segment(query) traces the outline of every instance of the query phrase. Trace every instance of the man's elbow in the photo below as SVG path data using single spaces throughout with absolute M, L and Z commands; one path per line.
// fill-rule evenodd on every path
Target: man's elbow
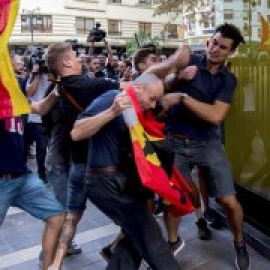
M 73 128 L 70 134 L 73 141 L 79 141 L 83 139 L 81 135 L 81 131 L 80 133 L 77 128 Z

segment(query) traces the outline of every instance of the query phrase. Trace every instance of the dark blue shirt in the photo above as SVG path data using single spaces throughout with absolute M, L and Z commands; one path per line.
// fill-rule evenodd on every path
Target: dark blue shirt
M 102 129 L 89 139 L 89 144 L 88 161 L 87 168 L 92 168 L 120 167 L 122 159 L 122 155 L 127 148 L 130 144 L 130 139 L 128 129 L 123 119 L 123 115 L 120 115 L 102 127 Z M 115 97 L 120 91 L 112 90 L 95 99 L 85 111 L 79 115 L 78 119 L 81 119 L 94 116 L 107 109 L 112 105 Z
M 0 173 L 6 173 L 27 172 L 27 168 L 25 162 L 24 153 L 23 136 L 23 126 L 22 121 L 20 117 L 14 117 L 10 118 L 7 118 L 3 120 L 0 120 Z
M 61 79 L 61 82 L 65 91 L 69 93 L 74 99 L 80 107 L 84 109 L 96 98 L 109 90 L 115 89 L 119 89 L 119 83 L 115 81 L 108 79 L 104 79 L 91 78 L 87 75 L 75 75 L 66 77 Z M 65 123 L 71 131 L 74 123 L 80 111 L 73 106 L 65 97 L 60 97 L 59 104 L 63 113 L 63 119 L 62 123 Z M 71 142 L 71 158 L 74 163 L 86 163 L 87 159 L 88 140 L 83 140 L 78 142 Z
M 181 80 L 177 85 L 175 90 L 186 93 L 197 100 L 205 103 L 212 104 L 216 101 L 219 101 L 230 104 L 237 84 L 235 75 L 224 66 L 221 67 L 217 73 L 213 74 L 207 69 L 206 55 L 197 55 L 193 54 L 189 65 L 195 65 L 198 67 L 198 71 L 194 79 L 187 81 Z M 191 139 L 204 140 L 210 139 L 217 136 L 216 129 L 216 125 L 204 120 L 191 111 L 182 104 L 178 104 L 170 109 L 169 113 L 169 117 L 166 124 L 166 133 L 176 133 Z

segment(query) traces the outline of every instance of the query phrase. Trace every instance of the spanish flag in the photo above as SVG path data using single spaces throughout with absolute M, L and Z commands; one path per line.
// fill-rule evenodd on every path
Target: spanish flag
M 156 121 L 153 114 L 150 111 L 146 112 L 142 112 L 135 94 L 131 86 L 126 91 L 131 98 L 133 104 L 133 108 L 136 119 L 135 121 L 127 121 L 124 113 L 124 117 L 129 127 L 129 130 L 132 141 L 133 150 L 138 171 L 142 184 L 147 188 L 158 194 L 167 202 L 172 213 L 176 216 L 181 216 L 192 212 L 194 209 L 188 195 L 191 191 L 185 180 L 180 173 L 180 172 L 173 168 L 171 174 L 170 178 L 165 171 L 155 150 L 154 144 L 158 144 L 164 142 L 165 137 L 163 133 L 164 124 Z
M 264 18 L 265 17 L 261 16 L 261 48 L 264 49 L 268 49 L 269 51 L 270 47 L 270 27 L 268 23 Z
M 26 99 L 21 91 L 14 73 L 9 54 L 8 49 L 8 43 L 18 12 L 19 0 L 0 0 L 0 64 L 0 119 L 23 114 L 29 113 L 30 109 Z

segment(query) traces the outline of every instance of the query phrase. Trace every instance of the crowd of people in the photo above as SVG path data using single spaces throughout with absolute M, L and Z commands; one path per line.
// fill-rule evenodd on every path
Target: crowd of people
M 116 224 L 121 228 L 119 235 L 101 251 L 103 258 L 108 261 L 107 269 L 138 269 L 142 262 L 150 269 L 171 270 L 181 268 L 175 258 L 185 246 L 184 236 L 179 234 L 180 218 L 171 212 L 169 206 L 152 191 L 143 186 L 136 171 L 130 135 L 123 113 L 133 106 L 131 99 L 126 90 L 128 86 L 133 91 L 143 112 L 151 111 L 157 120 L 164 123 L 165 142 L 156 151 L 173 158 L 171 167 L 176 167 L 184 178 L 190 189 L 188 196 L 194 207 L 199 239 L 208 241 L 212 236 L 208 221 L 212 220 L 213 227 L 218 227 L 218 223 L 211 215 L 208 205 L 208 198 L 213 197 L 224 207 L 233 233 L 237 269 L 244 270 L 249 269 L 249 257 L 243 237 L 243 210 L 237 199 L 233 179 L 218 130 L 229 109 L 237 83 L 236 77 L 226 65 L 228 58 L 244 40 L 238 28 L 228 23 L 218 26 L 207 44 L 204 53 L 193 54 L 188 46 L 184 45 L 168 58 L 164 55 L 158 55 L 155 46 L 147 45 L 138 49 L 130 60 L 122 59 L 113 54 L 107 40 L 103 40 L 108 55 L 95 55 L 95 44 L 91 42 L 88 54 L 78 55 L 69 42 L 58 43 L 49 46 L 45 55 L 45 60 L 48 71 L 44 71 L 40 64 L 34 63 L 29 72 L 25 70 L 22 56 L 12 55 L 13 66 L 20 86 L 30 103 L 32 111 L 30 115 L 0 120 L 0 225 L 3 221 L 9 206 L 17 206 L 45 222 L 40 258 L 43 269 L 61 269 L 65 255 L 80 254 L 81 248 L 73 241 L 77 226 L 86 208 L 86 203 L 88 199 Z M 37 174 L 32 173 L 26 165 L 30 147 L 36 141 Z M 167 236 L 163 236 L 155 217 L 161 211 L 163 215 Z M 194 179 L 194 174 L 199 180 L 199 186 Z M 204 203 L 202 208 L 201 197 Z

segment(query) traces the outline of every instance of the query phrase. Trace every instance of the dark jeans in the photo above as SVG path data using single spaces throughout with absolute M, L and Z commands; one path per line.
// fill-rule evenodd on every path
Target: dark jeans
M 48 142 L 47 133 L 46 135 L 45 128 L 42 123 L 27 123 L 26 126 L 26 148 L 28 149 L 35 140 L 36 144 L 36 159 L 39 177 L 44 180 L 44 179 L 46 175 L 45 164 L 45 160 Z
M 142 203 L 137 202 L 134 196 L 137 190 L 133 190 L 132 196 L 129 192 L 129 180 L 122 174 L 105 174 L 87 175 L 85 183 L 88 197 L 97 207 L 117 224 L 121 227 L 126 237 L 124 240 L 120 241 L 116 248 L 115 253 L 108 265 L 107 269 L 120 270 L 127 270 L 138 269 L 142 258 L 150 265 L 152 269 L 163 270 L 179 270 L 180 268 L 176 260 L 169 249 L 169 245 L 164 240 L 159 226 L 150 212 L 144 207 Z

